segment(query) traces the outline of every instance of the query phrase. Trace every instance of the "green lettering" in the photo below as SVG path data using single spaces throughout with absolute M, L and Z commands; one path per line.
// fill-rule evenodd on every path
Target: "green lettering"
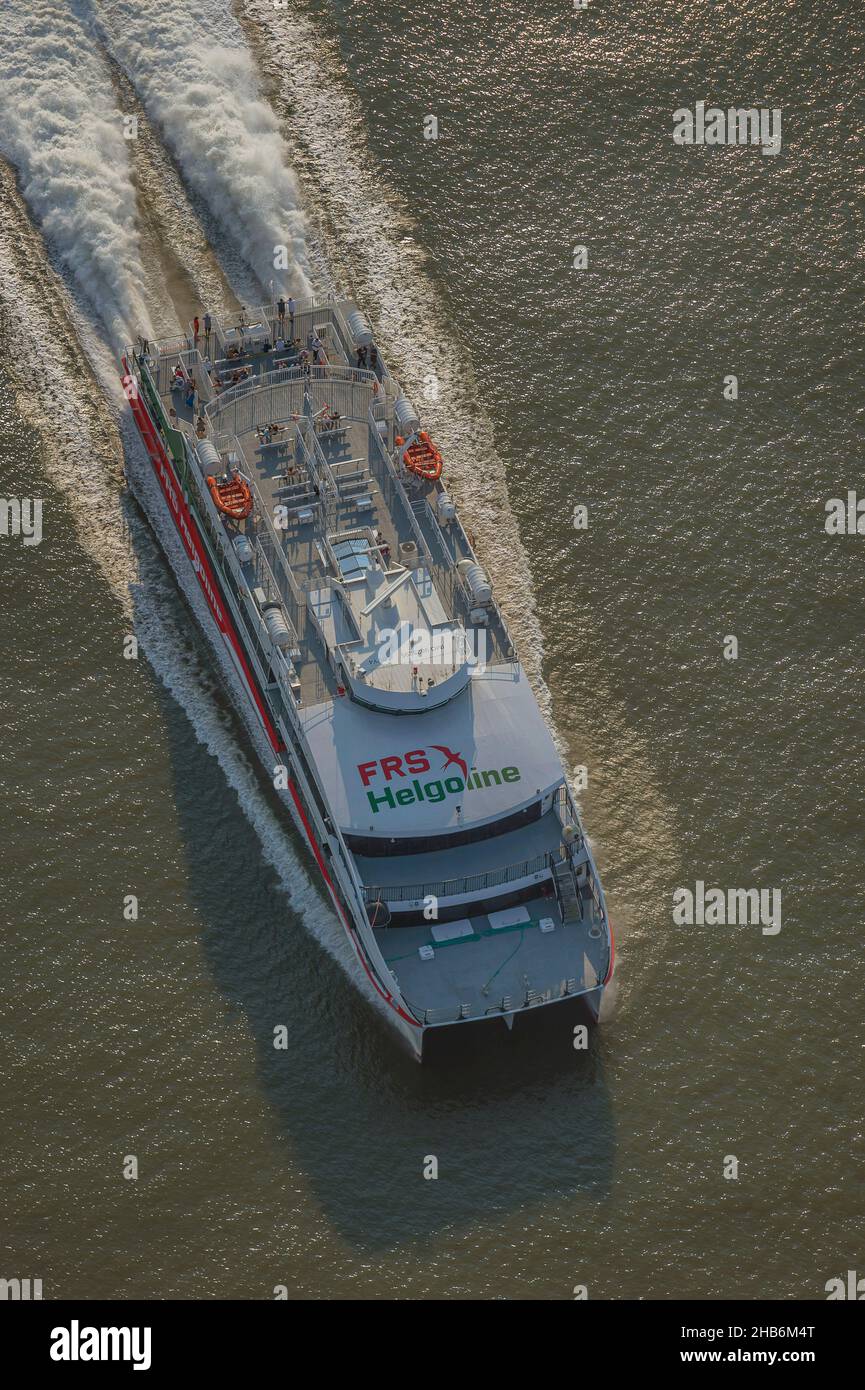
M 372 810 L 376 813 L 383 804 L 387 804 L 390 808 L 395 809 L 396 803 L 393 793 L 388 787 L 381 796 L 376 796 L 372 791 L 368 791 L 367 794 Z

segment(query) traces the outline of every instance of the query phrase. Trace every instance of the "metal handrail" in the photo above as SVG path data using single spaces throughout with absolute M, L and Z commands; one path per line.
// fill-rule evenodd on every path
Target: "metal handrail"
M 579 832 L 579 837 L 581 844 L 584 838 L 580 814 L 567 783 L 563 782 L 557 790 L 554 796 L 554 807 L 562 824 L 565 825 L 565 819 L 562 813 L 563 807 L 567 808 L 569 819 Z
M 419 901 L 428 896 L 440 898 L 450 897 L 483 890 L 547 871 L 551 873 L 554 865 L 565 860 L 568 855 L 560 848 L 508 866 L 502 869 L 450 879 L 412 885 L 364 886 L 364 897 L 367 902 L 391 902 Z
M 492 1004 L 471 1004 L 463 1002 L 455 1006 L 423 1009 L 422 1014 L 424 1025 L 454 1021 L 485 1018 L 497 1013 L 515 1013 L 531 1007 L 553 1002 L 553 998 L 575 997 L 589 992 L 597 986 L 578 988 L 576 977 L 563 977 L 556 986 L 549 986 L 541 991 L 527 985 L 522 995 L 514 1002 L 512 996 L 505 995 Z

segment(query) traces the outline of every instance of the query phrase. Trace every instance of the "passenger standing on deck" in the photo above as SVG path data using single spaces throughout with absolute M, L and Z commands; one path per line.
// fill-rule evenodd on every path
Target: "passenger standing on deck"
M 199 334 L 199 319 L 197 315 L 193 321 L 193 344 L 197 349 Z
M 377 373 L 378 361 L 378 356 L 376 346 L 372 344 L 369 350 L 369 365 L 371 370 Z
M 288 308 L 290 331 L 289 337 L 294 339 L 295 323 L 295 315 L 296 305 L 293 297 L 289 296 L 288 303 Z
M 206 345 L 205 349 L 208 355 L 210 355 L 210 337 L 212 329 L 212 320 L 210 312 L 206 311 L 204 317 L 204 330 L 206 338 Z
M 281 297 L 278 302 L 279 337 L 284 338 L 286 307 L 285 300 Z
M 367 346 L 362 346 L 358 348 L 357 359 L 357 368 L 367 368 Z

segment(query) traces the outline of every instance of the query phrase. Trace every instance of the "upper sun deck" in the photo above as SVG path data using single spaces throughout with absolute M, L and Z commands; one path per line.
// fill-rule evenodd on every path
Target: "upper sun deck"
M 249 483 L 254 506 L 245 522 L 221 521 L 229 535 L 245 534 L 253 554 L 243 562 L 244 577 L 261 611 L 278 603 L 290 634 L 283 646 L 292 661 L 292 692 L 299 706 L 321 705 L 345 692 L 370 709 L 419 714 L 458 696 L 478 669 L 516 664 L 511 642 L 471 544 L 440 481 L 425 480 L 404 465 L 404 442 L 419 430 L 417 416 L 374 349 L 368 323 L 349 301 L 302 302 L 281 322 L 274 306 L 210 321 L 210 332 L 150 345 L 143 358 L 171 425 L 185 435 L 203 475 L 237 472 Z

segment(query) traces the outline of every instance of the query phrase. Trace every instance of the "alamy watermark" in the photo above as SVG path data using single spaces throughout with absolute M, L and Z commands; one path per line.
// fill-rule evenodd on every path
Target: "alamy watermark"
M 860 499 L 855 490 L 847 490 L 846 499 L 838 498 L 829 498 L 825 504 L 826 518 L 824 524 L 825 531 L 831 535 L 865 535 L 865 498 Z
M 707 107 L 705 102 L 697 101 L 693 112 L 688 108 L 680 108 L 673 113 L 673 141 L 680 145 L 760 145 L 764 156 L 777 156 L 781 149 L 781 123 L 782 113 L 779 108 L 733 108 Z
M 0 538 L 12 538 L 21 537 L 24 545 L 37 545 L 41 543 L 43 534 L 42 529 L 43 499 L 39 498 L 0 498 Z
M 472 674 L 482 674 L 487 668 L 487 634 L 485 630 L 468 631 L 460 627 L 416 628 L 408 621 L 404 621 L 395 628 L 382 628 L 378 635 L 376 658 L 378 666 L 406 665 L 411 666 L 432 666 L 455 669 L 467 665 L 472 668 Z
M 0 1301 L 42 1301 L 42 1278 L 17 1278 L 0 1278 Z
M 825 1287 L 828 1301 L 846 1300 L 857 1301 L 865 1301 L 865 1278 L 859 1278 L 856 1270 L 847 1270 L 846 1280 L 842 1277 L 835 1277 L 826 1282 Z
M 738 925 L 761 924 L 763 935 L 777 935 L 781 929 L 781 893 L 779 889 L 733 888 L 725 890 L 719 887 L 706 888 L 704 881 L 697 879 L 694 889 L 680 886 L 673 891 L 673 920 L 676 925 Z
M 83 1326 L 75 1318 L 69 1326 L 57 1326 L 51 1330 L 50 1359 L 57 1362 L 98 1361 L 103 1362 L 131 1362 L 133 1371 L 150 1369 L 152 1360 L 151 1347 L 153 1330 L 149 1327 Z

